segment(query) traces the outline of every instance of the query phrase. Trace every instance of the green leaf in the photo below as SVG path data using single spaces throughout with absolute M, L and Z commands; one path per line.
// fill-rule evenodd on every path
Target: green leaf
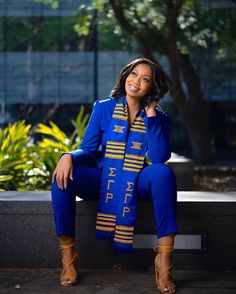
M 21 191 L 30 190 L 46 190 L 50 189 L 51 181 L 51 176 L 61 154 L 61 153 L 76 149 L 79 145 L 85 130 L 88 119 L 88 114 L 84 114 L 84 107 L 81 107 L 79 112 L 76 118 L 73 122 L 74 129 L 69 138 L 54 122 L 49 122 L 49 125 L 39 124 L 35 131 L 43 136 L 40 140 L 35 143 L 29 134 L 31 126 L 32 125 L 26 124 L 24 120 L 9 125 L 3 129 L 0 129 L 0 181 L 0 191 L 9 190 L 17 190 Z

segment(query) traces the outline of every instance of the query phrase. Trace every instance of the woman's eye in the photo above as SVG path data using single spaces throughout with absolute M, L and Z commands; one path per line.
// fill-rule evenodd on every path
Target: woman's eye
M 149 81 L 149 79 L 145 78 L 143 79 L 145 83 L 148 83 Z
M 132 75 L 136 75 L 136 72 L 132 71 L 131 74 Z

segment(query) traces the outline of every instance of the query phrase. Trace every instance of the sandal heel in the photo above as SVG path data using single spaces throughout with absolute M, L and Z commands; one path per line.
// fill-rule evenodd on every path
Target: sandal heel
M 164 253 L 172 253 L 173 251 L 173 246 L 171 245 L 159 245 L 153 250 L 156 252 L 158 252 L 157 256 L 156 256 L 154 265 L 155 271 L 155 275 L 157 288 L 161 293 L 168 294 L 176 293 L 176 288 L 172 280 L 172 279 L 167 280 L 163 282 L 162 281 L 162 285 L 160 285 L 160 280 L 163 275 L 168 274 L 171 278 L 172 274 L 171 268 L 172 270 L 172 265 L 168 266 L 170 267 L 165 267 L 160 263 L 158 261 L 159 254 Z M 160 269 L 162 269 L 162 273 L 160 273 Z M 170 288 L 166 288 L 169 286 L 171 286 Z M 158 268 L 159 266 L 159 270 Z

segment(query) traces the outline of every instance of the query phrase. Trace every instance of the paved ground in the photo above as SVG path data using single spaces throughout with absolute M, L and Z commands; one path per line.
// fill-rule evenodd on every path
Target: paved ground
M 70 288 L 64 288 L 58 285 L 59 269 L 0 269 L 0 294 L 22 294 L 29 293 L 33 294 L 42 293 L 52 294 L 63 293 L 104 294 L 116 294 L 120 293 L 135 294 L 140 293 L 151 294 L 158 293 L 155 286 L 153 271 L 129 271 L 116 269 L 112 270 L 81 270 L 81 278 L 80 282 L 76 287 Z M 175 278 L 179 294 L 235 294 L 236 292 L 236 271 L 232 272 L 206 271 L 207 272 L 187 271 L 175 271 Z

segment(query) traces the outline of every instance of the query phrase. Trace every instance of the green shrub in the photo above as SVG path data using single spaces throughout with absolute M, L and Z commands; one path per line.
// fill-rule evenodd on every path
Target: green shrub
M 33 185 L 32 178 L 38 174 L 37 173 L 40 169 L 41 164 L 38 159 L 34 151 L 34 146 L 30 137 L 29 132 L 31 125 L 26 125 L 24 120 L 13 124 L 9 124 L 4 130 L 0 129 L 0 191 L 7 190 L 27 190 L 33 188 L 32 183 Z
M 39 124 L 35 132 L 44 135 L 43 139 L 36 144 L 35 149 L 41 161 L 44 165 L 43 167 L 46 172 L 45 175 L 47 178 L 46 182 L 44 185 L 44 189 L 48 189 L 50 186 L 50 182 L 51 176 L 55 168 L 59 158 L 62 153 L 70 151 L 76 149 L 80 144 L 83 137 L 84 133 L 87 123 L 89 115 L 88 114 L 84 115 L 84 108 L 82 105 L 78 114 L 75 120 L 71 120 L 74 127 L 74 130 L 69 139 L 66 135 L 55 123 L 49 121 L 49 126 L 43 124 Z
M 39 124 L 35 131 L 37 133 L 42 135 L 42 139 L 34 143 L 32 138 L 30 137 L 29 132 L 31 125 L 26 125 L 24 120 L 8 126 L 4 129 L 0 129 L 0 191 L 7 190 L 17 190 L 21 191 L 26 190 L 47 190 L 50 188 L 51 180 L 51 176 L 54 169 L 61 154 L 75 149 L 79 146 L 85 130 L 89 116 L 88 114 L 84 115 L 84 108 L 82 105 L 75 121 L 72 120 L 74 130 L 69 139 L 66 135 L 55 123 L 51 122 L 47 125 L 43 124 Z

